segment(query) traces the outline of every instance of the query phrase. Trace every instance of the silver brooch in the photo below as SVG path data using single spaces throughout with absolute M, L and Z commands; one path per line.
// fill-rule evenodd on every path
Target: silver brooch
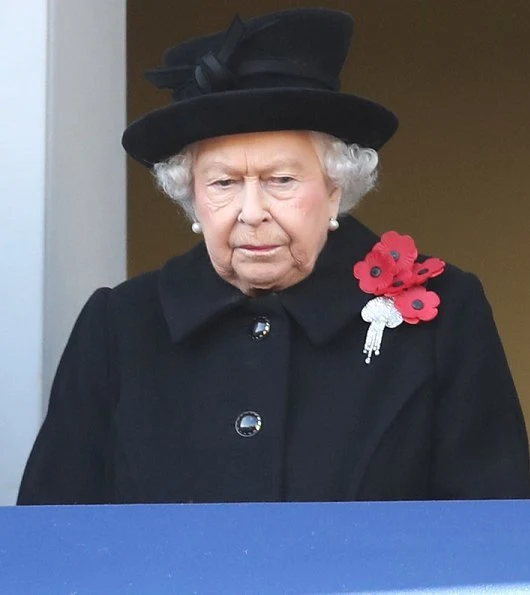
M 376 297 L 368 302 L 364 307 L 361 312 L 362 319 L 366 322 L 370 323 L 367 333 L 363 353 L 367 354 L 365 361 L 366 365 L 370 363 L 372 354 L 379 356 L 383 334 L 385 328 L 395 328 L 403 322 L 403 318 L 401 314 L 395 306 L 392 298 L 384 297 Z

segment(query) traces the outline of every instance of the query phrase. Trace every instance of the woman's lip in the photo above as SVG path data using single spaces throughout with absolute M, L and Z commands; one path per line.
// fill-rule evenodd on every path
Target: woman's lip
M 279 245 L 262 245 L 258 246 L 252 245 L 242 245 L 237 248 L 247 254 L 252 254 L 257 256 L 262 255 L 269 255 L 277 251 L 281 246 Z
M 253 251 L 268 251 L 273 249 L 279 247 L 278 245 L 243 245 L 238 247 L 242 248 L 241 249 Z

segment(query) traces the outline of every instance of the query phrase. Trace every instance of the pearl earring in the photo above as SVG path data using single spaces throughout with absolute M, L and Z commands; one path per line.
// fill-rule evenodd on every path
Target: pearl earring
M 199 222 L 195 221 L 192 225 L 191 228 L 193 233 L 198 234 L 199 234 L 202 232 L 202 228 Z
M 338 220 L 335 217 L 331 217 L 329 221 L 328 228 L 331 231 L 335 231 L 339 228 L 339 224 Z

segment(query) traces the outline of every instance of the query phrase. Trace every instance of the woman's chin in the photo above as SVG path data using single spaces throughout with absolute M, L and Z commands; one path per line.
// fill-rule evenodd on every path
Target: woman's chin
M 264 263 L 256 263 L 251 266 L 243 267 L 236 271 L 237 275 L 237 286 L 246 294 L 251 295 L 256 292 L 265 291 L 280 291 L 301 281 L 302 278 L 299 270 L 290 267 L 286 268 Z

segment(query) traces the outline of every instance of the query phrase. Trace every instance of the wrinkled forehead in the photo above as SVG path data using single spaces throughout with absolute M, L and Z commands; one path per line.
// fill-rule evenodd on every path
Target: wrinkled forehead
M 193 166 L 195 173 L 200 173 L 210 169 L 250 167 L 264 169 L 271 169 L 281 166 L 303 170 L 307 168 L 321 168 L 321 162 L 319 152 L 319 144 L 311 132 L 305 131 L 277 131 L 273 132 L 264 132 L 240 134 L 218 137 L 197 142 L 193 147 Z

